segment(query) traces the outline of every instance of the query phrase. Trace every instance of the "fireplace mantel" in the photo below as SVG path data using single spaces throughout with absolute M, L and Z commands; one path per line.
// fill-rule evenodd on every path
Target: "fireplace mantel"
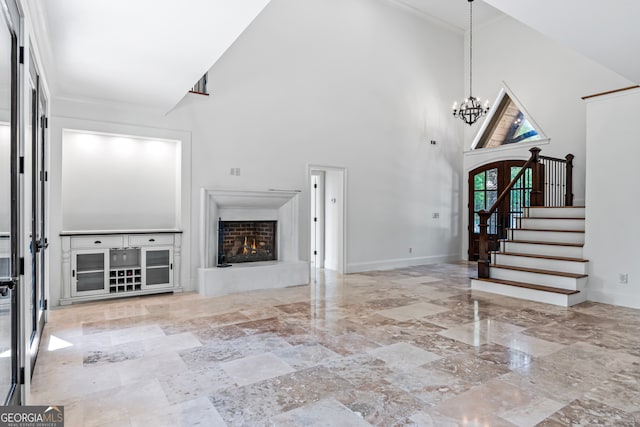
M 300 192 L 275 190 L 257 191 L 214 189 L 201 189 L 200 229 L 204 231 L 200 237 L 200 267 L 198 271 L 198 286 L 201 294 L 212 296 L 251 290 L 291 286 L 309 283 L 309 263 L 300 259 L 299 249 L 300 227 L 299 214 L 300 208 L 299 204 Z M 223 221 L 274 220 L 278 222 L 277 230 L 278 238 L 278 261 L 271 262 L 249 263 L 258 265 L 244 265 L 240 268 L 236 265 L 226 268 L 216 268 L 218 237 L 217 222 L 220 217 Z

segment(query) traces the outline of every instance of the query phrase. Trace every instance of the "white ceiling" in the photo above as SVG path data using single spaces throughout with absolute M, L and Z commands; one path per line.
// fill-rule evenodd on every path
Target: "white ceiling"
M 640 56 L 637 52 L 640 41 L 640 27 L 637 22 L 640 15 L 640 0 L 634 0 L 510 0 L 484 0 L 489 4 L 536 30 L 600 63 L 635 83 L 640 83 Z
M 469 27 L 469 4 L 468 0 L 391 0 L 397 3 L 419 12 L 444 23 L 460 31 L 466 31 Z M 480 0 L 473 2 L 473 23 L 481 25 L 503 14 L 500 11 Z
M 220 57 L 271 0 L 264 0 L 51 0 L 23 0 L 31 14 L 54 97 L 97 101 L 103 103 L 126 104 L 155 109 L 164 113 L 172 109 L 193 85 Z M 599 62 L 635 82 L 640 82 L 640 56 L 634 53 L 640 42 L 640 30 L 635 21 L 640 14 L 640 0 L 483 0 L 475 0 L 473 4 L 474 26 L 486 24 L 505 13 Z M 469 2 L 465 0 L 390 0 L 457 31 L 467 31 L 469 22 Z
M 30 8 L 54 96 L 103 102 L 124 103 L 156 109 L 163 112 L 169 111 L 219 58 L 271 0 L 88 0 L 27 0 L 26 5 Z

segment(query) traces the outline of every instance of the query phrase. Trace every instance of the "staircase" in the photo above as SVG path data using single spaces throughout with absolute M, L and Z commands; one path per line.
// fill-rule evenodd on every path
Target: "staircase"
M 530 207 L 526 208 L 517 228 L 507 229 L 507 239 L 500 240 L 500 250 L 490 254 L 491 263 L 488 278 L 474 278 L 471 285 L 472 289 L 518 298 L 568 307 L 586 301 L 586 292 L 588 261 L 583 258 L 585 207 Z

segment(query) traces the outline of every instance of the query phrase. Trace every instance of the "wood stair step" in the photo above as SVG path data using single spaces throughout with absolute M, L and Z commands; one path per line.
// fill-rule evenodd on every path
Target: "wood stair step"
M 585 218 L 581 217 L 523 217 L 521 218 L 528 219 L 532 219 L 557 220 L 585 220 Z
M 498 239 L 501 241 L 517 243 L 534 244 L 547 245 L 562 246 L 583 247 L 584 245 L 585 244 L 579 243 L 574 243 L 552 242 L 541 242 L 539 241 L 521 240 L 520 240 Z
M 563 208 L 567 209 L 576 208 L 586 208 L 586 206 L 539 206 L 533 205 L 528 207 L 531 207 L 529 208 L 544 209 L 554 209 Z
M 578 233 L 585 233 L 585 231 L 583 230 L 569 230 L 561 229 L 563 230 L 551 229 L 541 229 L 521 228 L 508 228 L 505 230 L 516 230 L 529 231 L 550 232 L 557 232 Z
M 583 262 L 588 262 L 588 260 L 579 258 L 552 256 L 533 254 L 529 254 L 509 252 L 501 252 L 495 251 L 494 254 L 514 256 L 523 257 L 543 259 L 554 260 L 564 261 Z
M 519 282 L 507 280 L 498 279 L 472 278 L 475 280 L 512 286 L 542 291 L 566 295 L 571 295 L 579 293 L 581 291 L 575 290 L 563 289 L 527 283 L 523 282 Z
M 490 268 L 500 268 L 510 270 L 550 275 L 556 276 L 573 278 L 577 279 L 586 277 L 589 275 L 583 274 L 579 274 L 562 272 L 530 268 L 509 266 L 505 265 L 493 264 Z

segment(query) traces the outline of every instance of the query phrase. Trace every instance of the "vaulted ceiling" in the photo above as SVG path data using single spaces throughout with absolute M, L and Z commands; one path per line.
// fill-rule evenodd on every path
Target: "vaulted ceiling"
M 30 11 L 54 97 L 139 106 L 166 112 L 175 106 L 189 89 L 224 53 L 268 4 L 271 0 L 104 0 L 27 0 L 23 2 Z M 490 24 L 492 20 L 506 13 L 548 36 L 588 56 L 635 82 L 640 82 L 640 56 L 634 54 L 634 48 L 640 44 L 640 31 L 634 20 L 640 15 L 640 1 L 636 0 L 484 0 L 475 0 L 474 4 L 474 25 Z M 468 0 L 389 0 L 462 33 L 468 29 L 469 5 Z M 300 0 L 272 0 L 285 2 Z
M 640 27 L 637 22 L 640 15 L 640 1 L 636 0 L 507 0 L 484 0 L 487 3 L 556 41 L 591 58 L 637 84 L 640 83 L 640 55 L 636 54 L 640 44 Z
M 270 1 L 268 0 L 85 0 L 28 0 L 23 3 L 31 10 L 31 15 L 53 94 L 57 97 L 118 104 L 125 104 L 156 109 L 163 112 L 169 111 L 222 55 Z

